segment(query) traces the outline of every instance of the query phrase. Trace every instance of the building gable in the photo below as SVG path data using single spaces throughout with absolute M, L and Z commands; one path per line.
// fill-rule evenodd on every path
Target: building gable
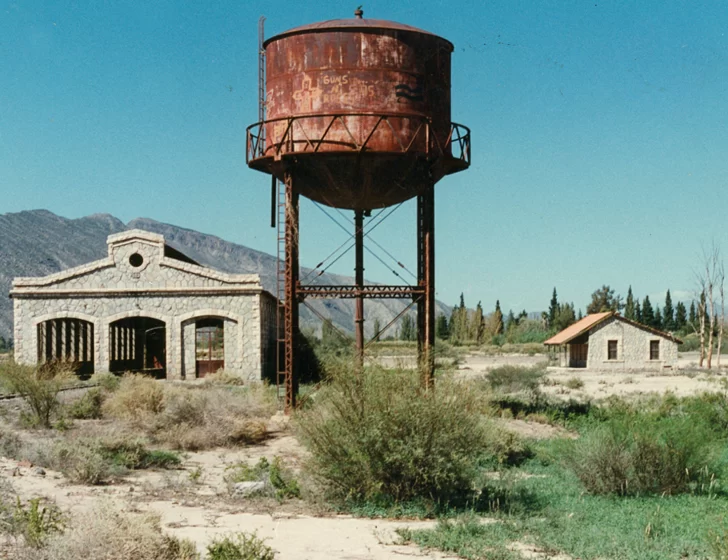
M 38 294 L 94 294 L 114 292 L 155 292 L 207 290 L 217 291 L 238 290 L 261 291 L 259 276 L 254 274 L 229 274 L 216 271 L 199 265 L 176 250 L 170 251 L 162 236 L 140 230 L 132 230 L 108 236 L 108 256 L 104 259 L 43 277 L 33 278 L 15 278 L 10 296 Z

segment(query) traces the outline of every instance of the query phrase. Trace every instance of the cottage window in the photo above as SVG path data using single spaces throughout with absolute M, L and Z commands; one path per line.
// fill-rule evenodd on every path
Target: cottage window
M 609 340 L 608 343 L 608 360 L 617 360 L 617 340 Z
M 650 360 L 658 360 L 660 359 L 659 352 L 659 340 L 653 340 L 651 341 L 650 342 Z

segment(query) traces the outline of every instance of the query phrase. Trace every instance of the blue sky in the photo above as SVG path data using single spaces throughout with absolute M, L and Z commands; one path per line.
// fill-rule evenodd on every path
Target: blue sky
M 421 1 L 394 2 L 364 2 L 365 17 L 394 20 L 438 33 L 453 42 L 453 119 L 472 128 L 472 167 L 466 172 L 445 179 L 437 185 L 437 297 L 452 305 L 463 291 L 469 306 L 481 300 L 488 311 L 499 298 L 504 309 L 545 310 L 555 285 L 560 297 L 584 309 L 592 291 L 607 283 L 625 296 L 629 283 L 638 297 L 660 298 L 665 289 L 685 295 L 694 288 L 693 271 L 698 264 L 701 245 L 713 239 L 728 252 L 725 221 L 728 204 L 728 17 L 724 2 L 650 1 Z M 107 211 L 125 221 L 142 216 L 206 232 L 267 252 L 275 252 L 275 232 L 269 228 L 269 179 L 244 165 L 245 127 L 257 120 L 257 19 L 265 14 L 268 37 L 300 24 L 351 16 L 357 2 L 225 1 L 0 1 L 0 214 L 42 207 L 71 218 Z M 314 266 L 345 239 L 341 231 L 308 202 L 302 205 L 302 263 Z M 414 203 L 407 203 L 372 235 L 411 270 L 415 270 Z M 366 277 L 381 282 L 397 281 L 386 268 L 368 256 Z M 354 256 L 346 256 L 330 270 L 351 275 Z

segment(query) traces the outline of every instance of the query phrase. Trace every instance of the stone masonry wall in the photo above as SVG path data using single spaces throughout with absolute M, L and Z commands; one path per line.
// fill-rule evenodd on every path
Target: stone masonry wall
M 587 365 L 589 369 L 598 370 L 623 371 L 660 370 L 666 367 L 677 367 L 678 345 L 673 341 L 614 318 L 595 327 L 589 335 L 588 361 Z M 617 340 L 617 360 L 608 360 L 608 340 Z M 659 341 L 659 360 L 650 360 L 650 343 L 654 340 Z
M 166 328 L 166 357 L 167 377 L 177 379 L 195 377 L 195 320 L 204 317 L 224 318 L 225 369 L 230 373 L 259 381 L 267 364 L 275 328 L 271 334 L 270 307 L 275 308 L 275 298 L 261 290 L 258 275 L 230 275 L 164 256 L 164 240 L 161 236 L 137 230 L 109 236 L 109 257 L 84 266 L 40 278 L 18 278 L 13 283 L 15 357 L 18 362 L 33 364 L 37 361 L 37 324 L 47 320 L 67 317 L 88 321 L 94 325 L 94 371 L 109 371 L 109 325 L 118 320 L 131 317 L 148 317 L 164 321 Z
M 18 362 L 32 364 L 37 361 L 37 343 L 36 324 L 52 318 L 70 317 L 86 320 L 94 324 L 94 345 L 95 371 L 109 371 L 109 327 L 112 322 L 129 317 L 151 317 L 165 322 L 166 330 L 167 378 L 194 377 L 195 337 L 194 323 L 196 318 L 215 316 L 225 318 L 225 369 L 234 374 L 250 379 L 261 379 L 261 363 L 260 294 L 253 293 L 248 295 L 180 296 L 163 296 L 157 295 L 128 297 L 34 298 L 16 297 L 14 301 L 15 311 L 15 357 Z M 183 362 L 183 350 L 186 354 Z M 183 327 L 185 335 L 182 339 Z

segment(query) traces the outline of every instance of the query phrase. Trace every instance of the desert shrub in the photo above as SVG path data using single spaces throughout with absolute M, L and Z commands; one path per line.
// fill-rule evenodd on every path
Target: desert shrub
M 476 393 L 446 378 L 440 379 L 436 391 L 424 392 L 418 374 L 412 371 L 388 371 L 372 368 L 358 375 L 346 370 L 331 371 L 331 382 L 320 391 L 313 406 L 299 413 L 295 419 L 296 432 L 311 454 L 307 467 L 333 498 L 361 500 L 380 499 L 402 501 L 420 498 L 446 502 L 471 491 L 478 459 L 484 455 L 491 454 L 489 432 L 478 412 L 481 406 Z
M 21 537 L 25 546 L 34 549 L 38 549 L 44 546 L 46 542 L 53 534 L 63 532 L 67 520 L 59 508 L 52 502 L 44 504 L 40 498 L 33 498 L 26 504 L 22 503 L 20 498 L 16 498 L 15 506 L 11 509 L 6 506 L 2 524 L 2 532 L 10 535 L 15 538 Z
M 271 416 L 276 409 L 275 397 L 269 387 L 258 384 L 243 388 L 231 390 L 221 388 L 165 388 L 165 408 L 148 426 L 154 440 L 176 448 L 190 451 L 220 446 L 243 445 L 258 443 L 264 440 L 268 434 L 265 422 L 255 418 Z
M 264 440 L 268 434 L 265 422 L 260 418 L 268 418 L 276 412 L 277 404 L 274 389 L 264 384 L 254 383 L 244 387 L 226 387 L 211 385 L 188 387 L 166 385 L 151 379 L 138 376 L 124 376 L 119 387 L 104 403 L 103 410 L 110 415 L 130 422 L 137 428 L 144 431 L 151 441 L 179 449 L 192 451 L 220 446 L 257 443 Z
M 122 476 L 130 470 L 153 468 L 173 468 L 181 463 L 181 459 L 177 453 L 161 450 L 149 450 L 143 440 L 131 438 L 111 438 L 107 439 L 85 438 L 60 440 L 48 450 L 36 449 L 32 457 L 33 462 L 61 472 L 71 482 L 90 485 L 104 484 Z
M 21 395 L 29 410 L 24 414 L 23 418 L 29 425 L 50 428 L 52 424 L 52 420 L 61 407 L 58 397 L 58 393 L 72 378 L 73 372 L 67 365 L 60 362 L 53 362 L 34 367 L 19 365 L 12 361 L 0 362 L 0 376 L 13 393 L 17 393 Z
M 245 384 L 243 378 L 238 375 L 232 374 L 224 370 L 220 370 L 216 372 L 205 376 L 205 383 L 215 385 L 225 385 L 242 386 Z
M 267 489 L 264 494 L 275 497 L 280 500 L 301 497 L 301 491 L 298 483 L 290 469 L 286 466 L 281 458 L 276 456 L 272 462 L 262 456 L 254 466 L 241 462 L 228 468 L 224 478 L 232 493 L 235 483 L 247 481 L 256 481 L 265 482 Z
M 77 419 L 97 419 L 102 417 L 102 406 L 104 399 L 104 393 L 98 388 L 94 387 L 85 392 L 82 396 L 67 407 L 67 413 L 70 418 Z
M 573 443 L 572 453 L 567 454 L 567 463 L 590 493 L 626 495 L 673 494 L 691 491 L 712 490 L 711 478 L 714 472 L 711 444 L 715 439 L 703 425 L 687 417 L 661 417 L 648 413 L 637 413 L 632 415 L 613 418 L 601 424 L 593 424 L 586 429 L 581 438 Z
M 584 387 L 584 382 L 581 378 L 577 377 L 571 377 L 565 382 L 565 386 L 570 389 L 576 390 Z
M 488 372 L 487 378 L 487 383 L 495 390 L 501 393 L 515 393 L 523 391 L 530 392 L 538 391 L 542 379 L 546 372 L 544 367 L 540 364 L 532 367 L 506 365 L 495 368 Z
M 274 560 L 275 554 L 272 548 L 265 544 L 264 540 L 260 538 L 254 533 L 237 533 L 216 538 L 207 548 L 207 560 Z
M 192 542 L 177 539 L 163 534 L 161 529 L 159 516 L 152 514 L 133 514 L 125 512 L 109 503 L 103 503 L 92 510 L 81 513 L 73 519 L 69 528 L 65 533 L 56 535 L 48 539 L 45 547 L 30 554 L 20 555 L 21 560 L 66 560 L 70 559 L 99 560 L 195 560 L 200 559 Z
M 134 374 L 127 374 L 122 377 L 118 387 L 104 404 L 104 412 L 114 417 L 145 425 L 153 416 L 162 412 L 164 408 L 164 386 L 158 381 L 145 376 Z
M 0 429 L 0 456 L 13 459 L 17 458 L 22 448 L 22 441 L 18 435 L 11 431 Z
M 62 472 L 69 481 L 82 484 L 95 485 L 106 483 L 111 477 L 121 473 L 113 469 L 111 463 L 104 458 L 99 449 L 82 440 L 78 440 L 71 442 L 59 442 L 45 458 L 39 461 L 48 468 Z
M 181 464 L 181 457 L 176 453 L 163 450 L 148 450 L 143 440 L 136 439 L 123 439 L 102 440 L 98 442 L 97 447 L 101 456 L 115 466 L 132 470 L 152 468 L 169 468 Z
M 110 393 L 115 391 L 119 386 L 121 382 L 121 378 L 113 373 L 104 372 L 100 372 L 94 374 L 89 380 L 90 383 L 97 384 L 102 390 Z

